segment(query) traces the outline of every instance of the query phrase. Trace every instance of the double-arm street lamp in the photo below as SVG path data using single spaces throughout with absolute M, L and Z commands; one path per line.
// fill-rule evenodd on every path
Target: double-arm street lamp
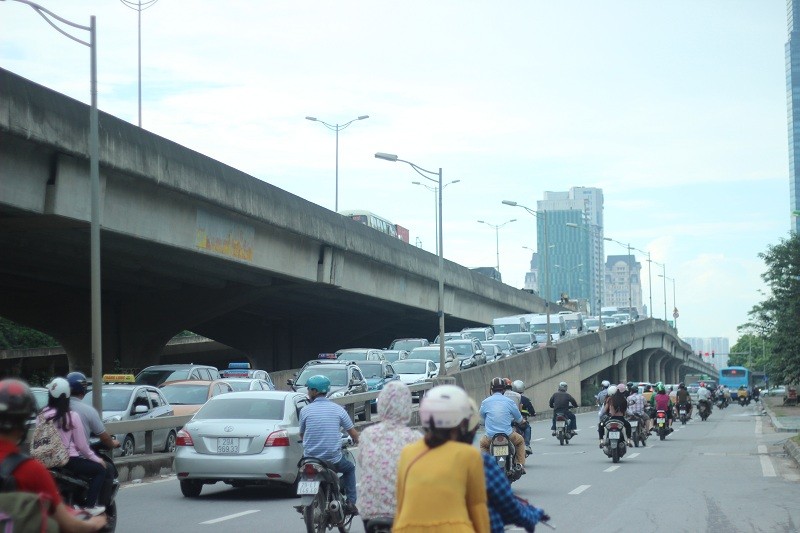
M 142 97 L 141 52 L 141 23 L 142 11 L 151 7 L 159 0 L 120 0 L 125 6 L 138 12 L 138 126 L 142 128 Z
M 310 116 L 304 117 L 308 120 L 320 123 L 330 130 L 335 131 L 336 135 L 336 154 L 335 177 L 335 210 L 338 214 L 338 186 L 339 180 L 338 180 L 339 146 L 339 132 L 347 127 L 354 122 L 369 118 L 369 115 L 362 115 L 355 118 L 342 125 L 338 124 L 330 124 L 315 117 Z
M 399 159 L 398 155 L 379 152 L 373 156 L 376 158 L 393 162 L 402 162 L 407 164 L 413 168 L 416 172 L 424 178 L 437 184 L 438 194 L 438 240 L 437 244 L 438 254 L 438 301 L 437 310 L 439 325 L 439 376 L 446 376 L 445 343 L 444 298 L 443 248 L 442 209 L 442 194 L 443 190 L 442 179 L 442 171 L 441 166 L 437 172 L 427 170 L 411 162 Z M 436 179 L 430 176 L 436 176 Z
M 549 346 L 552 344 L 550 327 L 551 322 L 550 317 L 549 299 L 551 295 L 551 291 L 548 262 L 549 248 L 548 238 L 547 215 L 547 211 L 537 211 L 513 201 L 503 199 L 502 204 L 511 206 L 520 207 L 538 219 L 541 218 L 543 225 L 543 241 L 542 246 L 543 252 L 544 273 L 546 292 L 544 299 L 545 303 L 546 323 L 547 332 L 546 337 L 546 345 Z M 537 241 L 537 247 L 540 245 Z
M 668 320 L 667 310 L 666 287 L 666 273 L 665 264 L 654 261 L 651 261 L 662 268 L 662 274 L 657 276 L 663 278 L 663 286 L 664 308 L 664 321 L 667 322 Z
M 436 222 L 435 229 L 435 235 L 438 235 L 438 190 L 439 190 L 437 186 L 432 186 L 416 181 L 412 181 L 412 184 L 418 185 L 424 187 L 429 190 L 434 192 L 434 200 L 435 208 L 434 210 Z M 444 189 L 449 185 L 457 183 L 462 180 L 457 179 L 446 183 L 441 187 Z M 436 247 L 436 253 L 438 256 L 438 238 L 435 237 Z
M 676 304 L 676 297 L 675 299 L 676 291 L 676 282 L 675 278 L 668 277 L 664 275 L 660 275 L 658 276 L 664 278 L 665 282 L 664 281 L 665 289 L 665 316 L 666 314 L 666 280 L 670 280 L 673 285 L 673 309 L 674 307 L 673 316 L 674 321 L 673 324 L 674 327 L 677 331 L 677 324 L 678 312 Z
M 97 101 L 97 49 L 95 16 L 90 16 L 90 26 L 81 25 L 64 19 L 38 4 L 27 0 L 12 0 L 30 6 L 49 24 L 60 33 L 72 40 L 90 48 L 90 84 L 91 102 L 89 118 L 89 136 L 88 140 L 90 165 L 90 200 L 91 210 L 90 233 L 90 279 L 92 370 L 92 383 L 94 390 L 100 392 L 102 385 L 102 353 L 101 308 L 100 255 L 100 211 L 99 154 L 99 135 Z M 89 41 L 82 40 L 68 33 L 55 24 L 52 19 L 74 28 L 89 32 Z M 93 406 L 102 415 L 102 394 L 93 394 Z
M 496 235 L 496 262 L 497 260 L 496 268 L 499 275 L 500 271 L 499 250 L 499 229 L 503 227 L 508 224 L 516 221 L 516 219 L 512 219 L 500 224 L 496 225 L 482 220 L 479 220 L 476 222 L 487 225 L 495 229 Z

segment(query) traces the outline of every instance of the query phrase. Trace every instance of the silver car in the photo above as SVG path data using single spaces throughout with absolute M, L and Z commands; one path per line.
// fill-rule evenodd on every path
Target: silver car
M 249 391 L 272 390 L 276 390 L 272 383 L 262 379 L 239 377 L 236 378 L 224 378 L 221 380 L 229 384 L 233 389 L 233 391 Z
M 174 462 L 182 493 L 186 497 L 198 497 L 204 485 L 222 481 L 235 487 L 250 485 L 271 485 L 285 488 L 287 495 L 294 496 L 299 461 L 303 454 L 299 436 L 299 412 L 309 401 L 304 394 L 288 391 L 248 391 L 219 395 L 208 400 L 185 427 L 179 431 Z

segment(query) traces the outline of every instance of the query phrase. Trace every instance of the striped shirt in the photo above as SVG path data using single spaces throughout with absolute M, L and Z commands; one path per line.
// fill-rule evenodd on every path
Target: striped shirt
M 302 409 L 300 415 L 300 432 L 303 439 L 304 455 L 321 459 L 337 464 L 342 458 L 341 427 L 346 431 L 354 428 L 354 424 L 343 407 L 330 401 L 327 397 L 319 396 Z

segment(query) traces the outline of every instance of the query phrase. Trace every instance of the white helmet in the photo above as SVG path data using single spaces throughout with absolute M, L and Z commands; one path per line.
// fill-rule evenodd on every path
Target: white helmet
M 438 429 L 456 428 L 463 420 L 468 419 L 473 415 L 474 410 L 470 402 L 470 398 L 462 388 L 454 385 L 441 385 L 432 388 L 423 398 L 419 409 L 421 424 L 425 427 L 434 427 Z
M 567 391 L 568 387 L 567 383 L 562 381 L 562 382 L 559 383 L 558 390 L 561 391 Z
M 515 380 L 512 384 L 513 391 L 521 394 L 523 393 L 525 389 L 524 382 L 520 380 Z
M 612 395 L 616 394 L 617 390 L 617 386 L 613 385 L 612 385 L 607 388 L 608 396 L 612 396 Z
M 610 385 L 610 383 L 608 380 L 603 380 L 601 383 L 601 387 L 602 385 L 603 389 L 607 389 Z
M 70 386 L 68 381 L 64 378 L 56 377 L 46 386 L 49 392 L 49 395 L 55 399 L 57 399 L 62 396 L 70 397 Z

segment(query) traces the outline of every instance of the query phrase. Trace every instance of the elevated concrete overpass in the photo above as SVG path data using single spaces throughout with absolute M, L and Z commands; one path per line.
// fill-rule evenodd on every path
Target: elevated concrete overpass
M 214 160 L 109 115 L 100 112 L 101 245 L 104 367 L 142 367 L 155 362 L 164 344 L 181 330 L 190 330 L 250 354 L 257 366 L 270 370 L 296 367 L 317 353 L 347 346 L 383 346 L 396 336 L 434 337 L 437 331 L 437 256 L 371 229 Z M 71 367 L 87 371 L 90 363 L 88 106 L 0 68 L 0 315 L 51 334 L 66 350 Z M 544 310 L 542 299 L 445 261 L 445 312 L 448 331 L 491 322 L 492 317 Z

